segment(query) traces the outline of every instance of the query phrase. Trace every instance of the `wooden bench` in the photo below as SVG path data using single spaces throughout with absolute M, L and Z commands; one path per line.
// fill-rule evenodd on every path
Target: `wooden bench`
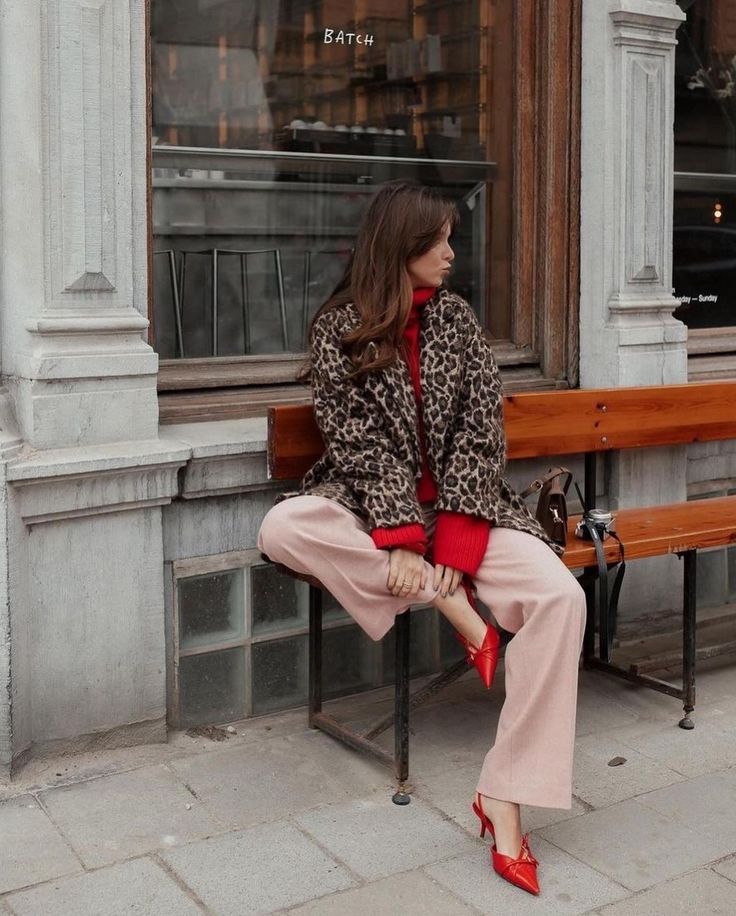
M 683 385 L 522 393 L 504 397 L 505 424 L 508 460 L 584 454 L 584 496 L 587 506 L 596 505 L 595 481 L 598 455 L 611 451 L 736 438 L 736 382 L 703 382 Z M 678 725 L 690 729 L 695 702 L 696 550 L 736 543 L 736 496 L 665 505 L 614 510 L 616 529 L 625 547 L 627 561 L 670 554 L 684 559 L 683 590 L 683 670 L 681 687 L 643 673 L 635 663 L 624 669 L 610 662 L 613 635 L 606 621 L 596 627 L 595 583 L 598 565 L 593 544 L 573 537 L 579 515 L 569 518 L 568 545 L 562 561 L 571 569 L 582 570 L 579 580 L 586 592 L 588 613 L 583 650 L 583 664 L 682 699 L 685 714 Z M 297 575 L 309 583 L 309 723 L 355 748 L 366 751 L 394 769 L 400 787 L 393 800 L 407 804 L 409 712 L 468 670 L 464 660 L 459 661 L 412 695 L 409 691 L 409 612 L 399 616 L 396 623 L 396 675 L 394 712 L 360 734 L 322 711 L 322 584 L 313 577 Z M 287 405 L 268 408 L 268 475 L 273 480 L 299 480 L 325 449 L 310 405 Z M 395 746 L 393 756 L 375 742 L 376 736 L 395 725 Z M 611 538 L 603 542 L 609 566 L 619 561 L 619 544 Z M 280 570 L 295 576 L 292 571 L 276 563 Z

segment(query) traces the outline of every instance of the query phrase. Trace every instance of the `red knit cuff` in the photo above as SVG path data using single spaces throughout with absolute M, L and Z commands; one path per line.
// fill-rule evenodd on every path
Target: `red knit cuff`
M 489 521 L 479 517 L 440 509 L 437 514 L 434 541 L 433 559 L 435 564 L 447 565 L 475 576 L 486 552 L 491 526 Z
M 428 543 L 425 541 L 414 541 L 393 546 L 399 546 L 402 548 L 412 550 L 423 556 L 428 552 Z
M 371 531 L 371 537 L 378 548 L 405 547 L 424 553 L 428 547 L 424 526 L 418 523 L 411 524 L 389 528 L 376 528 Z

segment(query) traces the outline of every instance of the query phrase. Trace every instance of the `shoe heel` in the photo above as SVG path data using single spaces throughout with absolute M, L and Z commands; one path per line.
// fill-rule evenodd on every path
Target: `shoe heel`
M 480 807 L 477 801 L 473 801 L 472 808 L 473 811 L 479 819 L 481 824 L 480 831 L 480 837 L 483 838 L 489 828 L 495 842 L 495 835 L 492 824 Z

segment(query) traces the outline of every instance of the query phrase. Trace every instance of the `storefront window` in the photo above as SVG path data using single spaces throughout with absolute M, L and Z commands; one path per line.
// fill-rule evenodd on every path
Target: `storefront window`
M 679 0 L 688 17 L 679 30 L 676 57 L 675 179 L 673 259 L 673 281 L 675 294 L 682 302 L 674 315 L 694 329 L 736 326 L 736 4 L 731 0 Z
M 492 298 L 498 315 L 510 314 L 511 134 L 511 0 L 252 0 L 152 0 L 153 272 L 153 323 L 156 349 L 163 359 L 302 353 L 310 317 L 336 284 L 351 250 L 356 228 L 375 187 L 385 180 L 405 176 L 440 188 L 459 203 L 463 223 L 453 242 L 458 256 L 451 286 L 468 299 L 483 322 L 492 327 L 486 304 Z

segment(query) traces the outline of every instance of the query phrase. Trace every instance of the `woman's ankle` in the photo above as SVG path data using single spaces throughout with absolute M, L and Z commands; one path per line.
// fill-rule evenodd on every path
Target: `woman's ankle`
M 484 809 L 485 807 L 494 808 L 497 812 L 502 812 L 506 811 L 510 814 L 520 814 L 520 805 L 517 803 L 485 795 L 479 793 Z
M 459 585 L 454 594 L 443 597 L 439 592 L 431 603 L 444 615 L 456 630 L 478 649 L 481 645 L 487 629 L 487 623 L 470 604 L 461 585 Z

